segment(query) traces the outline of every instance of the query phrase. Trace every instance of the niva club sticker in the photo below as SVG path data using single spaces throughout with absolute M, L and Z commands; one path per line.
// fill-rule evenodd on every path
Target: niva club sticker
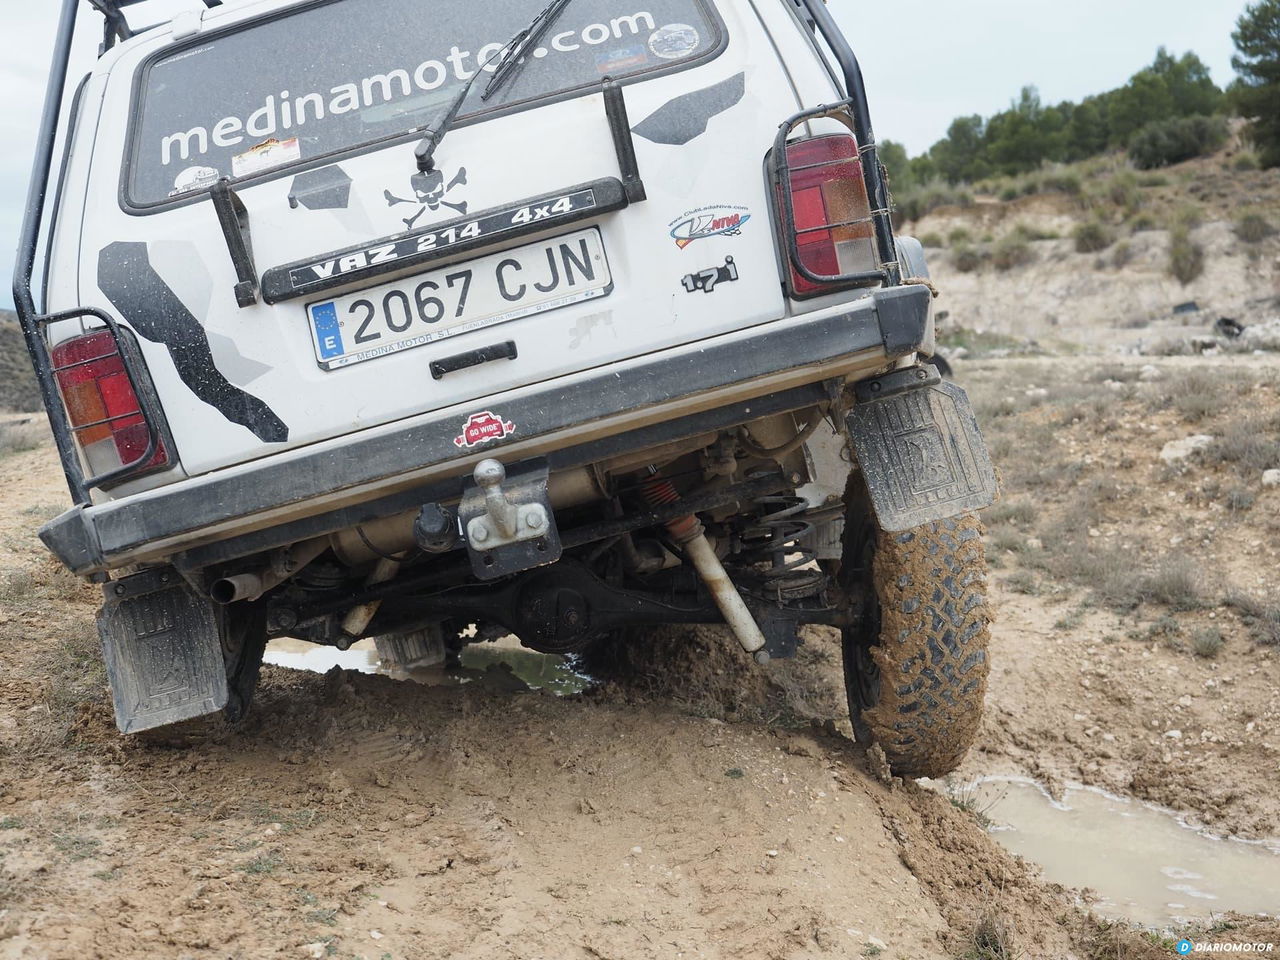
M 686 212 L 669 224 L 669 232 L 679 248 L 683 249 L 698 240 L 714 236 L 739 236 L 743 227 L 751 218 L 748 208 L 741 206 L 707 206 Z

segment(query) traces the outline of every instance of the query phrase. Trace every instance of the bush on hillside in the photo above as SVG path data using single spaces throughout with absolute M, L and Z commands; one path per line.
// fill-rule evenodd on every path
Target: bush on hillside
M 1226 119 L 1221 116 L 1190 116 L 1149 123 L 1135 134 L 1129 144 L 1129 159 L 1140 169 L 1147 170 L 1167 166 L 1212 153 L 1225 143 L 1229 131 Z
M 1098 219 L 1081 223 L 1073 230 L 1073 237 L 1076 251 L 1084 254 L 1101 252 L 1111 245 L 1114 239 L 1111 229 Z
M 1240 217 L 1235 226 L 1235 233 L 1242 242 L 1254 244 L 1261 242 L 1275 233 L 1275 229 L 1261 213 L 1249 212 Z
M 992 263 L 998 270 L 1005 271 L 1031 263 L 1036 259 L 1026 234 L 1019 230 L 1015 229 L 1000 239 L 994 246 L 992 252 Z
M 975 272 L 981 267 L 986 258 L 985 252 L 968 244 L 962 244 L 954 247 L 952 254 L 954 267 L 959 271 L 965 273 Z
M 43 404 L 34 371 L 26 349 L 24 338 L 13 314 L 6 311 L 0 311 L 0 411 L 33 412 L 43 410 Z
M 1203 274 L 1205 262 L 1205 251 L 1200 245 L 1191 239 L 1188 229 L 1180 227 L 1172 231 L 1169 258 L 1169 272 L 1185 286 Z
M 969 207 L 973 205 L 973 197 L 967 190 L 955 188 L 940 180 L 934 180 L 927 183 L 907 189 L 895 194 L 893 198 L 895 211 L 900 221 L 914 221 L 943 206 Z

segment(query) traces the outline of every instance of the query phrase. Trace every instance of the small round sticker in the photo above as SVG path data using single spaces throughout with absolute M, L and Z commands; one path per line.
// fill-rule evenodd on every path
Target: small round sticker
M 648 44 L 652 53 L 659 58 L 673 60 L 689 56 L 699 46 L 700 36 L 696 28 L 690 25 L 677 23 L 666 25 L 655 30 L 649 39 Z
M 175 196 L 198 189 L 210 187 L 219 180 L 219 171 L 215 168 L 204 166 L 193 166 L 185 169 L 179 173 L 175 179 L 174 189 L 170 192 L 169 196 Z

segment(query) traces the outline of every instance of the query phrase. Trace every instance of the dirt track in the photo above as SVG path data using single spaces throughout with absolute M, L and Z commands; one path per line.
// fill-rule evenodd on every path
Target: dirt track
M 800 661 L 773 665 L 764 677 L 703 631 L 694 636 L 685 657 L 702 665 L 686 686 L 615 687 L 567 699 L 511 690 L 504 676 L 457 688 L 431 688 L 353 674 L 307 675 L 268 667 L 258 708 L 248 725 L 183 751 L 122 740 L 114 732 L 90 626 L 96 597 L 45 561 L 32 531 L 65 497 L 48 444 L 0 460 L 0 837 L 0 957 L 607 957 L 999 957 L 973 952 L 979 921 L 1003 920 L 1023 957 L 1164 957 L 1169 949 L 1080 919 L 1073 893 L 1040 882 L 985 834 L 970 815 L 931 791 L 878 781 L 860 748 L 820 721 L 838 717 L 838 665 L 831 636 L 814 631 Z M 1108 681 L 1091 646 L 1112 627 L 1096 611 L 1067 633 L 1050 629 L 1064 600 L 1013 593 L 1003 585 L 999 570 L 990 713 L 971 772 L 1007 767 L 1054 781 L 1083 778 L 1192 811 L 1223 810 L 1219 825 L 1250 833 L 1276 832 L 1275 759 L 1275 659 L 1233 638 L 1219 661 L 1202 664 L 1163 646 L 1126 656 L 1113 647 Z M 1154 707 L 1133 692 L 1139 682 L 1157 703 L 1176 704 L 1184 686 L 1225 674 L 1241 676 L 1222 722 L 1257 741 L 1180 747 L 1170 768 L 1161 732 L 1145 734 Z M 1256 922 L 1216 936 L 1280 940 L 1277 924 Z M 1086 691 L 1097 723 L 1074 720 Z M 1233 757 L 1252 766 L 1233 780 Z M 1221 701 L 1208 699 L 1193 710 L 1217 711 Z

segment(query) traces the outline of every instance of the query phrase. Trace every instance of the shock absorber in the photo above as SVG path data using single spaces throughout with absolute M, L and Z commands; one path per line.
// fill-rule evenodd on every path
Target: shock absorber
M 705 536 L 704 528 L 696 516 L 690 514 L 667 522 L 666 527 L 675 542 L 682 546 L 694 567 L 711 593 L 714 601 L 743 648 L 760 663 L 768 662 L 768 653 L 763 649 L 766 641 L 759 627 Z M 676 503 L 681 497 L 671 482 L 661 477 L 655 468 L 650 468 L 651 476 L 641 487 L 642 495 L 651 506 L 661 506 Z

